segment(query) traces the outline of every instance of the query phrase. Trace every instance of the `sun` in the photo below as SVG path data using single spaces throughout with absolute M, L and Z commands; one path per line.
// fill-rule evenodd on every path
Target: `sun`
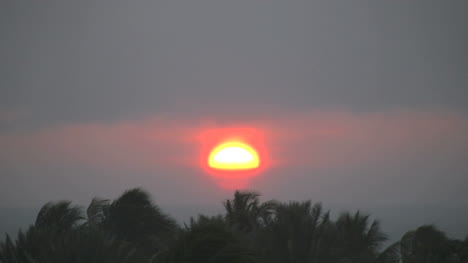
M 258 168 L 260 164 L 260 160 L 257 151 L 249 145 L 245 143 L 239 142 L 227 142 L 219 145 L 212 150 L 209 155 L 208 160 L 208 166 L 214 169 L 225 170 L 246 170 Z

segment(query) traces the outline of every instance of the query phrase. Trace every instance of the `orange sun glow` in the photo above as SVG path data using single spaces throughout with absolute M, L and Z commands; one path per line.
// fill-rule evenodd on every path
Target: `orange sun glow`
M 208 166 L 214 169 L 225 170 L 246 170 L 258 168 L 260 164 L 260 160 L 257 151 L 249 145 L 241 142 L 227 142 L 219 145 L 212 150 L 208 158 Z

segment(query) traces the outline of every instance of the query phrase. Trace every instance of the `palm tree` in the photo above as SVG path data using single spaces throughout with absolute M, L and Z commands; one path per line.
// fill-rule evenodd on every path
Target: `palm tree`
M 87 210 L 87 221 L 83 216 L 82 209 L 68 201 L 52 202 L 45 204 L 38 213 L 35 223 L 24 231 L 19 231 L 15 241 L 8 234 L 4 241 L 0 243 L 0 263 L 46 263 L 79 262 L 128 263 L 145 262 L 152 263 L 197 262 L 250 263 L 257 262 L 280 263 L 398 263 L 407 263 L 468 263 L 468 237 L 464 240 L 451 239 L 431 224 L 406 233 L 399 242 L 392 244 L 382 251 L 381 247 L 388 237 L 381 230 L 379 222 L 359 212 L 341 214 L 335 222 L 331 220 L 328 211 L 324 211 L 320 203 L 313 205 L 310 201 L 300 202 L 278 203 L 271 201 L 261 203 L 257 193 L 236 191 L 233 198 L 224 202 L 226 214 L 213 217 L 201 216 L 181 228 L 152 201 L 148 193 L 137 188 L 125 192 L 115 200 L 93 199 Z
M 253 192 L 245 192 L 235 191 L 233 200 L 226 200 L 223 204 L 226 211 L 226 220 L 229 225 L 233 226 L 242 231 L 249 232 L 266 225 L 270 220 L 276 205 L 276 201 L 270 201 L 261 203 L 259 199 L 260 194 Z
M 11 241 L 10 237 L 7 237 L 6 242 L 0 245 L 0 262 L 5 263 L 43 263 L 84 262 L 122 263 L 143 262 L 144 258 L 137 256 L 131 245 L 112 239 L 108 239 L 106 235 L 99 231 L 92 230 L 88 228 L 78 229 L 54 236 L 40 228 L 31 227 L 26 233 L 19 232 L 16 242 Z
M 163 213 L 159 207 L 152 202 L 149 194 L 142 189 L 137 188 L 126 191 L 118 198 L 112 202 L 94 198 L 87 210 L 88 218 L 88 225 L 101 228 L 107 233 L 119 240 L 123 240 L 134 244 L 140 249 L 150 254 L 154 254 L 168 247 L 169 243 L 173 240 L 175 233 L 178 227 L 174 219 Z
M 40 210 L 35 220 L 35 224 L 29 227 L 25 232 L 19 231 L 15 246 L 17 254 L 17 259 L 21 261 L 28 260 L 31 258 L 38 260 L 43 259 L 48 255 L 52 253 L 53 248 L 58 240 L 68 235 L 79 227 L 79 222 L 84 219 L 82 212 L 80 207 L 71 205 L 71 202 L 67 201 L 61 201 L 57 202 L 50 202 L 44 205 Z
M 467 261 L 466 253 L 467 247 L 461 241 L 451 240 L 441 231 L 432 225 L 424 225 L 413 231 L 407 232 L 402 238 L 401 242 L 402 262 L 405 263 L 430 263 L 451 262 L 458 263 Z
M 372 262 L 376 257 L 381 246 L 387 239 L 386 235 L 381 231 L 379 222 L 375 220 L 371 223 L 368 215 L 363 215 L 358 211 L 353 215 L 349 213 L 343 213 L 337 220 L 335 224 L 337 228 L 338 237 L 338 241 L 337 245 L 338 253 L 343 258 L 341 262 Z
M 331 242 L 330 234 L 333 230 L 328 211 L 324 213 L 321 204 L 312 205 L 310 201 L 305 202 L 293 202 L 278 205 L 275 210 L 275 215 L 271 222 L 263 229 L 258 241 L 262 256 L 264 262 L 279 262 L 283 263 L 292 262 L 329 262 Z
M 93 227 L 99 227 L 103 222 L 109 214 L 110 200 L 97 198 L 93 198 L 90 204 L 87 209 L 87 220 L 86 224 Z
M 462 263 L 468 263 L 468 236 L 467 236 L 461 245 L 461 247 L 459 251 L 460 261 Z
M 191 219 L 190 224 L 183 229 L 178 239 L 170 250 L 163 254 L 158 258 L 160 262 L 180 262 L 203 263 L 207 262 L 218 263 L 248 263 L 255 262 L 255 255 L 242 240 L 225 221 L 222 216 L 209 217 L 205 216 L 199 216 L 198 220 Z
M 389 246 L 384 250 L 378 254 L 376 258 L 372 261 L 375 263 L 401 263 L 401 259 L 400 242 L 395 242 Z
M 120 263 L 135 262 L 141 262 L 141 258 L 135 257 L 131 246 L 118 241 L 107 238 L 101 231 L 85 227 L 79 223 L 83 218 L 81 209 L 67 201 L 61 201 L 56 203 L 48 203 L 42 207 L 37 216 L 35 224 L 30 226 L 25 232 L 19 231 L 16 241 L 7 236 L 4 243 L 0 243 L 0 262 L 5 263 L 38 263 L 45 262 L 49 263 L 70 262 L 116 262 Z
M 61 201 L 56 203 L 50 202 L 44 205 L 40 210 L 36 218 L 35 226 L 41 228 L 55 228 L 62 231 L 69 230 L 78 225 L 79 221 L 84 219 L 81 208 L 77 206 L 71 206 L 71 202 L 67 201 Z

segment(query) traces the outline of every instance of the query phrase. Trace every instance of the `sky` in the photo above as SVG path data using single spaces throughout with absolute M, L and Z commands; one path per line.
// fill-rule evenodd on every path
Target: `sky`
M 232 195 L 232 190 L 223 188 L 199 165 L 205 138 L 228 131 L 253 131 L 264 149 L 265 168 L 250 180 L 247 188 L 261 192 L 264 199 L 321 201 L 326 208 L 359 209 L 373 213 L 396 237 L 404 231 L 425 223 L 434 223 L 458 238 L 468 234 L 468 65 L 467 1 L 306 1 L 252 0 L 72 1 L 47 0 L 43 1 L 1 1 L 0 6 L 0 192 L 0 210 L 6 215 L 0 225 L 0 231 L 32 223 L 34 214 L 46 201 L 68 199 L 86 206 L 94 196 L 114 199 L 127 188 L 142 187 L 151 193 L 156 202 L 182 220 L 198 213 L 221 211 L 221 201 Z

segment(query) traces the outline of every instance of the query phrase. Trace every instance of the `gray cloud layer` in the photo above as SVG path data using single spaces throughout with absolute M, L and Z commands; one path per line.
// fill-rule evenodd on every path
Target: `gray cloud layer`
M 468 3 L 461 1 L 393 1 L 385 3 L 370 1 L 339 2 L 335 1 L 202 1 L 117 1 L 107 2 L 84 1 L 74 2 L 64 1 L 30 2 L 4 1 L 0 10 L 0 55 L 3 61 L 0 67 L 1 106 L 7 110 L 27 111 L 30 116 L 28 122 L 38 124 L 45 122 L 119 119 L 154 113 L 183 114 L 192 113 L 209 114 L 220 109 L 235 116 L 243 116 L 246 112 L 298 110 L 314 108 L 341 108 L 362 111 L 375 111 L 404 107 L 448 107 L 467 112 L 468 35 L 466 31 Z

